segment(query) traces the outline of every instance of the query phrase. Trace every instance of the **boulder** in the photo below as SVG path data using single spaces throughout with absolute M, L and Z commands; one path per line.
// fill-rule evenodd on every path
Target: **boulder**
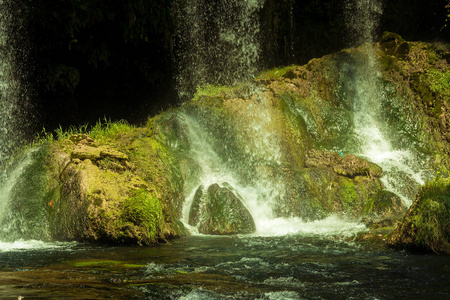
M 254 232 L 256 228 L 254 221 L 250 213 L 244 206 L 236 192 L 227 183 L 221 187 L 217 183 L 209 186 L 205 193 L 202 185 L 197 190 L 191 208 L 189 218 L 190 225 L 198 227 L 199 233 L 217 235 L 242 234 L 246 234 Z
M 51 171 L 53 180 L 48 185 L 54 187 L 47 198 L 50 234 L 54 240 L 74 240 L 82 242 L 97 242 L 113 244 L 132 244 L 147 245 L 166 240 L 171 237 L 184 234 L 185 230 L 177 219 L 176 213 L 167 207 L 166 197 L 171 197 L 172 202 L 176 198 L 175 193 L 176 184 L 166 168 L 170 168 L 162 147 L 156 139 L 148 137 L 143 138 L 141 129 L 122 135 L 123 144 L 118 147 L 109 143 L 101 143 L 86 135 L 76 135 L 63 142 L 53 144 L 46 163 Z M 147 175 L 158 176 L 157 181 Z
M 402 220 L 388 237 L 386 243 L 390 247 L 410 250 L 450 254 L 450 177 L 445 178 L 437 178 L 421 187 L 415 201 L 409 209 Z

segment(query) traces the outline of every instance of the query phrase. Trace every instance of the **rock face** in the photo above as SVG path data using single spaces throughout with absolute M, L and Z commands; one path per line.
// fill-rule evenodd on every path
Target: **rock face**
M 382 173 L 382 169 L 378 166 L 363 159 L 350 154 L 339 153 L 312 149 L 306 153 L 305 162 L 305 166 L 309 168 L 320 167 L 328 167 L 333 169 L 336 174 L 352 178 L 359 176 L 381 177 Z
M 189 224 L 193 226 L 198 226 L 199 233 L 217 235 L 242 234 L 253 233 L 256 229 L 254 221 L 250 213 L 243 204 L 236 193 L 229 185 L 225 183 L 222 188 L 217 184 L 210 185 L 205 192 L 202 185 L 197 190 L 191 208 L 189 216 Z
M 306 66 L 291 66 L 264 72 L 253 81 L 233 87 L 209 86 L 199 90 L 192 100 L 150 119 L 146 127 L 121 129 L 110 128 L 101 135 L 78 134 L 51 144 L 45 159 L 46 165 L 39 180 L 45 192 L 41 198 L 49 217 L 50 239 L 74 240 L 94 242 L 150 244 L 185 233 L 178 220 L 181 216 L 186 187 L 198 186 L 206 161 L 200 151 L 214 152 L 215 168 L 219 165 L 243 186 L 265 191 L 257 198 L 270 203 L 274 217 L 300 217 L 306 220 L 319 220 L 334 213 L 348 219 L 387 224 L 403 217 L 406 210 L 398 196 L 385 190 L 381 178 L 387 171 L 352 153 L 361 153 L 361 141 L 354 128 L 356 88 L 355 76 L 360 62 L 367 59 L 367 47 L 359 47 L 311 60 Z M 396 149 L 413 149 L 431 172 L 439 170 L 445 172 L 450 169 L 450 94 L 448 86 L 450 75 L 450 51 L 443 46 L 416 42 L 406 42 L 397 35 L 386 33 L 379 44 L 374 45 L 373 54 L 379 64 L 380 74 L 377 87 L 383 96 L 379 100 L 382 129 Z M 215 184 L 198 190 L 191 210 L 190 223 L 198 227 L 200 232 L 210 234 L 249 233 L 255 231 L 255 223 L 236 192 L 227 185 Z M 391 239 L 393 245 L 429 244 L 432 251 L 446 251 L 443 242 L 444 233 L 430 243 L 415 242 L 416 236 L 423 236 L 416 221 L 420 219 L 423 224 L 441 223 L 445 205 L 437 200 L 421 200 L 425 192 L 422 188 L 422 195 L 409 212 L 404 222 L 403 229 L 398 229 Z M 413 195 L 419 186 L 407 183 L 407 196 Z M 208 139 L 207 150 L 198 145 Z M 15 206 L 23 207 L 20 202 L 15 200 Z
M 428 183 L 421 188 L 414 203 L 409 209 L 403 219 L 389 236 L 386 242 L 388 246 L 396 248 L 450 254 L 450 177 L 445 178 L 438 178 Z

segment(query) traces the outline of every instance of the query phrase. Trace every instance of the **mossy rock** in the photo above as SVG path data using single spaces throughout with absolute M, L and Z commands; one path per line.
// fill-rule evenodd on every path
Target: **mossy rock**
M 205 193 L 202 186 L 196 191 L 196 196 L 192 205 L 189 218 L 191 226 L 198 226 L 199 233 L 217 235 L 244 234 L 253 233 L 256 229 L 254 221 L 250 213 L 244 206 L 236 192 L 228 184 L 224 183 L 222 187 L 217 184 L 210 185 Z
M 60 240 L 75 240 L 85 242 L 96 242 L 114 244 L 131 244 L 148 245 L 184 234 L 185 230 L 176 219 L 178 215 L 171 210 L 177 206 L 168 200 L 175 201 L 177 194 L 169 155 L 161 142 L 150 136 L 151 132 L 144 128 L 125 132 L 123 136 L 116 136 L 117 145 L 100 143 L 90 138 L 87 145 L 85 137 L 75 137 L 70 141 L 54 143 L 47 160 L 52 172 L 51 178 L 56 178 L 48 209 L 50 224 L 50 232 L 53 239 Z
M 450 177 L 445 178 L 438 178 L 425 184 L 420 190 L 413 205 L 409 208 L 404 218 L 390 235 L 387 240 L 387 245 L 396 248 L 407 249 L 415 251 L 423 251 L 450 254 Z
M 365 205 L 363 214 L 371 220 L 371 222 L 385 220 L 396 220 L 401 219 L 404 215 L 407 209 L 402 200 L 395 194 L 389 191 L 383 190 L 379 190 L 376 194 L 369 198 Z

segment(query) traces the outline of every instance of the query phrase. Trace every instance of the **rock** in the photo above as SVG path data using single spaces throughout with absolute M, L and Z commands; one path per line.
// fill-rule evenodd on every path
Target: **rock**
M 87 159 L 94 162 L 100 159 L 101 155 L 100 154 L 101 150 L 95 147 L 80 144 L 76 146 L 76 147 L 71 154 L 71 158 L 72 160 L 77 159 L 82 160 L 82 161 Z
M 341 154 L 333 152 L 312 149 L 306 153 L 305 162 L 306 167 L 310 168 L 313 167 L 329 167 L 333 169 L 333 171 L 340 175 L 352 178 L 358 176 L 366 176 L 381 177 L 382 173 L 382 169 L 378 166 L 363 159 L 350 154 Z
M 395 194 L 389 191 L 384 190 L 380 190 L 374 196 L 370 198 L 366 204 L 365 209 L 365 217 L 370 219 L 370 222 L 382 222 L 380 221 L 388 222 L 388 220 L 398 220 L 402 218 L 407 210 L 401 199 Z
M 254 221 L 250 213 L 242 203 L 235 191 L 230 187 L 224 187 L 228 184 L 221 188 L 218 184 L 212 184 L 204 193 L 202 185 L 197 189 L 191 209 L 189 219 L 190 225 L 197 226 L 200 233 L 217 235 L 240 234 L 245 234 L 254 232 L 256 228 Z
M 422 187 L 417 195 L 416 199 L 402 220 L 388 237 L 386 243 L 389 246 L 395 248 L 438 253 L 445 253 L 450 254 L 450 177 L 445 178 L 439 178 L 427 183 Z
M 389 32 L 384 32 L 384 33 L 380 41 L 380 43 L 381 47 L 386 54 L 395 56 L 399 58 L 405 58 L 406 55 L 409 54 L 411 48 L 409 43 L 405 41 L 404 40 L 401 36 L 395 33 Z
M 52 184 L 53 188 L 48 200 L 49 223 L 50 234 L 54 240 L 74 240 L 82 242 L 97 242 L 112 244 L 129 244 L 150 245 L 185 233 L 185 229 L 177 219 L 177 215 L 168 204 L 166 198 L 170 197 L 174 205 L 176 200 L 180 198 L 172 175 L 165 169 L 168 164 L 166 156 L 162 156 L 163 150 L 158 141 L 147 133 L 142 139 L 142 132 L 146 130 L 140 129 L 123 138 L 119 148 L 110 144 L 101 144 L 85 135 L 71 136 L 72 143 L 55 143 L 48 157 L 48 164 L 52 175 L 48 177 L 56 179 Z M 158 176 L 156 180 L 145 175 Z M 126 150 L 131 156 L 124 153 Z

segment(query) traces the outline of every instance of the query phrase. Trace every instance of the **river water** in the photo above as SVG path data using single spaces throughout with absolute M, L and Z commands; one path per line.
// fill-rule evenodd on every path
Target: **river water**
M 26 299 L 450 299 L 449 275 L 450 271 L 450 256 L 421 255 L 395 251 L 371 244 L 361 244 L 353 241 L 355 235 L 351 229 L 345 234 L 338 236 L 334 234 L 301 233 L 282 235 L 268 235 L 210 236 L 194 235 L 175 240 L 169 243 L 153 247 L 113 247 L 89 245 L 76 243 L 45 243 L 36 241 L 0 243 L 0 299 L 17 299 L 20 295 Z

